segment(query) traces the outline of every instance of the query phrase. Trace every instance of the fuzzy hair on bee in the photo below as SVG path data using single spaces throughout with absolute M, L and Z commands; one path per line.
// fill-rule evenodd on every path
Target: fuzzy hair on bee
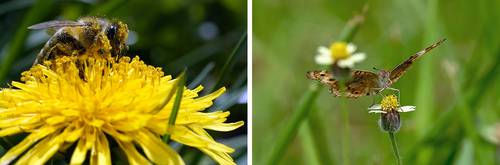
M 87 51 L 96 51 L 105 54 L 107 52 L 113 56 L 120 56 L 125 54 L 128 49 L 126 43 L 128 36 L 128 25 L 118 20 L 109 20 L 104 18 L 92 17 L 82 17 L 76 21 L 58 20 L 48 21 L 30 26 L 28 29 L 46 29 L 51 36 L 40 51 L 35 60 L 33 65 L 40 64 L 47 60 L 53 59 L 59 56 L 76 56 L 84 54 Z M 102 46 L 104 45 L 110 45 L 108 46 Z

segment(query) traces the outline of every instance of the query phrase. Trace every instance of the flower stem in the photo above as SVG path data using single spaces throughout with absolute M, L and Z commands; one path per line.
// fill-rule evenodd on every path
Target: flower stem
M 298 129 L 300 125 L 307 117 L 311 109 L 310 108 L 316 99 L 318 95 L 321 88 L 318 84 L 314 84 L 305 94 L 300 100 L 299 104 L 299 108 L 292 114 L 291 120 L 287 124 L 284 130 L 278 134 L 278 139 L 277 137 L 276 145 L 272 151 L 270 157 L 266 163 L 267 165 L 271 165 L 278 164 L 281 157 L 293 138 L 294 138 Z
M 390 138 L 394 154 L 397 160 L 398 164 L 398 165 L 402 165 L 402 161 L 400 156 L 399 151 L 395 137 L 395 134 L 392 132 L 390 132 L 388 133 Z
M 334 164 L 332 160 L 333 156 L 330 151 L 329 145 L 328 144 L 329 140 L 327 136 L 324 119 L 326 116 L 322 115 L 317 107 L 318 106 L 313 106 L 312 111 L 309 116 L 307 124 L 305 123 L 308 127 L 305 128 L 309 129 L 308 132 L 312 138 L 312 142 L 316 150 L 317 156 L 319 160 L 322 164 Z
M 342 156 L 343 164 L 345 165 L 349 165 L 350 163 L 350 153 L 349 155 L 350 147 L 350 127 L 349 123 L 350 123 L 349 115 L 349 111 L 346 106 L 346 100 L 344 99 L 342 99 L 342 106 L 343 108 L 341 109 L 342 113 L 342 118 L 344 125 L 344 131 L 342 139 Z

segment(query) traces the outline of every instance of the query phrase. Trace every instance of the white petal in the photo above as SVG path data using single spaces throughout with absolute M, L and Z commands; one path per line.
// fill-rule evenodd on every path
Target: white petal
M 356 50 L 357 48 L 354 44 L 350 43 L 347 45 L 347 51 L 349 54 L 353 54 Z
M 368 110 L 378 110 L 382 109 L 381 106 L 381 104 L 376 104 L 374 105 L 373 105 L 369 107 L 368 106 Z
M 352 55 L 351 55 L 350 59 L 354 61 L 354 63 L 357 63 L 362 61 L 366 58 L 366 54 L 364 53 L 356 53 Z
M 416 108 L 416 106 L 403 106 L 399 108 L 398 107 L 398 112 L 407 112 L 414 111 Z
M 349 58 L 347 59 L 339 60 L 337 64 L 339 67 L 344 68 L 353 68 L 354 66 L 354 61 L 350 59 L 352 58 Z
M 333 64 L 334 61 L 333 60 L 331 57 L 329 49 L 328 49 L 325 47 L 322 46 L 318 48 L 318 53 L 315 57 L 315 62 L 320 65 L 329 65 Z
M 333 64 L 333 59 L 330 57 L 332 56 L 319 54 L 315 56 L 315 62 L 320 65 L 329 65 Z
M 326 54 L 330 55 L 330 49 L 328 49 L 328 48 L 324 46 L 319 46 L 317 50 L 319 54 Z
M 380 110 L 370 110 L 369 113 L 388 113 L 386 111 Z

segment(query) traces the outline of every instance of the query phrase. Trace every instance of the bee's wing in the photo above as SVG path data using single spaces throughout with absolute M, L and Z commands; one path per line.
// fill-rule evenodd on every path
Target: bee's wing
M 391 71 L 390 76 L 391 82 L 394 83 L 409 69 L 414 61 L 423 55 L 430 51 L 434 48 L 438 46 L 447 39 L 441 39 L 441 40 L 437 42 L 432 45 L 427 47 L 411 56 L 406 60 Z
M 41 23 L 36 24 L 29 27 L 27 28 L 30 29 L 44 29 L 53 28 L 70 27 L 81 26 L 85 26 L 87 25 L 83 22 L 81 22 L 62 20 L 52 20 L 54 21 L 49 21 Z

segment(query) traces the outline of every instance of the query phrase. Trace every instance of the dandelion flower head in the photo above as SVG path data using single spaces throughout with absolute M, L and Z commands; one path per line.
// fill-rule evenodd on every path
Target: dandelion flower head
M 63 56 L 52 60 L 45 61 L 43 65 L 37 65 L 22 74 L 21 82 L 12 82 L 12 87 L 0 90 L 0 137 L 23 133 L 28 134 L 24 139 L 6 152 L 0 159 L 0 164 L 8 164 L 15 160 L 20 164 L 43 164 L 47 161 L 58 151 L 63 151 L 73 148 L 70 164 L 82 164 L 88 157 L 90 164 L 111 164 L 110 141 L 114 141 L 126 156 L 129 164 L 185 164 L 178 153 L 160 139 L 162 135 L 169 134 L 173 141 L 189 146 L 197 148 L 220 164 L 234 164 L 233 159 L 228 155 L 235 150 L 226 145 L 216 142 L 206 130 L 225 131 L 231 131 L 243 125 L 243 121 L 232 123 L 225 123 L 229 113 L 220 111 L 210 112 L 202 112 L 213 104 L 213 100 L 225 92 L 225 87 L 204 96 L 197 96 L 203 87 L 192 89 L 185 88 L 176 122 L 172 127 L 167 125 L 174 101 L 170 101 L 163 107 L 159 107 L 173 88 L 177 80 L 165 75 L 161 69 L 147 65 L 137 57 L 131 59 L 127 57 L 118 58 L 89 56 Z

